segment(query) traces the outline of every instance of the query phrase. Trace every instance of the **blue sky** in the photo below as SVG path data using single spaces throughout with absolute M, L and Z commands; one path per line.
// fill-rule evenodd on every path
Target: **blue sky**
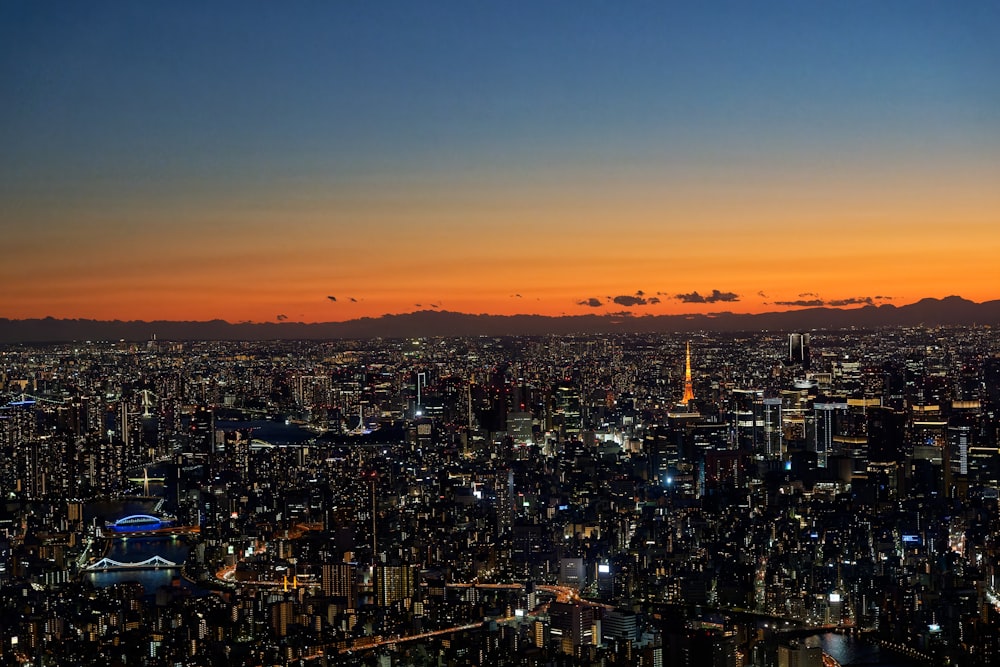
M 212 228 L 212 220 L 249 209 L 293 212 L 286 224 L 303 236 L 350 232 L 335 210 L 386 211 L 396 206 L 444 212 L 444 236 L 465 224 L 470 239 L 482 225 L 483 207 L 543 208 L 555 219 L 572 214 L 558 203 L 588 198 L 605 188 L 609 210 L 623 200 L 656 202 L 704 186 L 739 201 L 741 188 L 811 200 L 816 207 L 884 179 L 894 194 L 944 183 L 939 205 L 971 195 L 981 208 L 994 202 L 982 188 L 997 174 L 1000 145 L 1000 4 L 989 2 L 382 2 L 42 3 L 7 1 L 0 8 L 0 147 L 0 225 L 24 228 L 16 240 L 37 265 L 45 256 L 58 263 L 60 250 L 40 252 L 47 240 L 73 225 L 90 224 L 95 235 L 112 236 L 124 226 L 154 224 L 185 234 Z M 665 230 L 679 235 L 689 227 L 682 217 L 663 216 Z M 295 219 L 295 210 L 317 214 L 332 211 L 327 225 Z M 95 271 L 108 264 L 106 251 L 87 248 Z M 722 225 L 763 225 L 728 214 Z M 166 218 L 145 219 L 143 210 L 167 212 Z M 608 220 L 581 230 L 598 236 Z M 649 229 L 649 221 L 634 222 L 635 234 Z M 394 217 L 390 231 L 412 224 Z M 444 243 L 440 261 L 457 248 Z

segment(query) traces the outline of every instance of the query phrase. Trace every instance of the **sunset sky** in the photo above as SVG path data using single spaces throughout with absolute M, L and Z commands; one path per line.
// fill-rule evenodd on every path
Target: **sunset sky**
M 44 2 L 5 0 L 0 15 L 0 317 L 262 321 L 336 321 L 432 308 L 473 313 L 538 314 L 761 312 L 818 304 L 903 303 L 955 294 L 977 301 L 1000 299 L 1000 4 L 994 1 L 566 2 Z

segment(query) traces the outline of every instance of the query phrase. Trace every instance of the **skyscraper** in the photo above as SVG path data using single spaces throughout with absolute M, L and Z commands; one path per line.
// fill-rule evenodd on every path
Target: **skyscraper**
M 329 596 L 343 598 L 347 608 L 352 609 L 357 606 L 357 593 L 356 589 L 357 571 L 356 566 L 349 563 L 327 563 L 322 565 L 321 572 L 321 582 L 323 593 Z
M 376 567 L 377 572 L 375 588 L 376 596 L 376 602 L 379 606 L 386 607 L 398 602 L 404 602 L 413 597 L 415 586 L 415 567 L 408 565 L 381 565 Z
M 763 443 L 764 453 L 767 458 L 779 458 L 783 453 L 783 432 L 782 428 L 783 420 L 782 399 L 778 397 L 763 398 L 763 419 L 764 423 L 763 430 L 764 439 Z
M 808 369 L 810 365 L 809 342 L 810 337 L 808 333 L 789 333 L 788 353 L 787 362 L 793 365 L 797 364 L 802 366 L 804 369 Z
M 827 400 L 814 403 L 814 420 L 813 437 L 811 445 L 817 456 L 817 466 L 827 468 L 828 457 L 834 451 L 834 436 L 838 434 L 837 425 L 838 416 L 841 420 L 849 408 L 845 400 L 838 401 Z

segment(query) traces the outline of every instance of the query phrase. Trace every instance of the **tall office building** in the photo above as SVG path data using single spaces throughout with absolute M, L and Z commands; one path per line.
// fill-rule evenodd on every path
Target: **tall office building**
M 584 646 L 594 644 L 594 608 L 588 605 L 570 603 L 552 602 L 549 607 L 549 611 L 551 622 L 551 637 L 560 642 L 560 648 L 563 653 L 574 655 Z
M 778 397 L 763 398 L 763 454 L 768 458 L 780 458 L 783 452 L 783 418 L 782 399 Z
M 623 640 L 629 643 L 637 642 L 638 636 L 638 625 L 637 616 L 633 611 L 624 609 L 609 609 L 604 612 L 601 629 L 602 639 L 610 644 L 615 640 Z
M 808 369 L 810 365 L 809 342 L 811 336 L 807 333 L 789 333 L 787 363 L 795 365 L 801 365 L 804 369 Z
M 887 407 L 881 406 L 869 410 L 867 426 L 868 430 L 868 461 L 881 463 L 892 462 L 902 462 L 904 458 L 904 415 Z
M 532 416 L 530 412 L 520 411 L 516 411 L 508 414 L 507 423 L 507 435 L 512 438 L 515 445 L 520 446 L 531 444 L 533 441 L 533 428 Z
M 831 401 L 815 402 L 813 406 L 814 414 L 814 424 L 813 437 L 811 445 L 817 456 L 817 466 L 826 468 L 829 455 L 834 452 L 834 436 L 838 434 L 837 420 L 847 414 L 848 405 L 845 401 L 837 402 Z
M 744 451 L 756 452 L 763 437 L 764 420 L 763 415 L 763 391 L 752 389 L 735 389 L 732 393 L 736 441 L 738 448 Z
M 946 494 L 950 497 L 966 498 L 970 471 L 970 463 L 974 441 L 975 417 L 967 414 L 953 416 L 949 421 L 947 429 L 947 439 L 945 473 Z

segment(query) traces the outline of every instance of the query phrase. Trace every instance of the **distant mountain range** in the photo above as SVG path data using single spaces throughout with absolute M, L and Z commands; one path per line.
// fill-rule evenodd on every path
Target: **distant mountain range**
M 61 342 L 91 340 L 148 340 L 155 334 L 160 340 L 233 340 L 356 339 L 404 337 L 571 334 L 576 333 L 734 331 L 804 331 L 818 329 L 874 328 L 895 326 L 1000 325 L 1000 300 L 978 303 L 956 296 L 940 299 L 928 298 L 905 306 L 883 305 L 848 309 L 823 307 L 757 314 L 724 313 L 680 315 L 638 316 L 581 315 L 556 317 L 537 315 L 480 315 L 443 311 L 425 311 L 331 323 L 230 323 L 222 320 L 202 321 L 108 321 L 51 318 L 18 320 L 0 318 L 0 342 Z

